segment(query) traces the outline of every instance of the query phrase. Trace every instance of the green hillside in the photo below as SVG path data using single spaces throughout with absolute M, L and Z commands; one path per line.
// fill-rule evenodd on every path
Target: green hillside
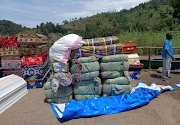
M 50 22 L 42 23 L 35 28 L 31 29 L 31 28 L 22 27 L 21 25 L 13 23 L 13 22 L 5 20 L 0 20 L 0 35 L 14 35 L 20 32 L 26 32 L 41 33 L 45 35 L 50 39 L 53 38 L 52 43 L 56 39 L 60 38 L 64 35 L 71 33 L 75 33 L 85 38 L 91 38 L 114 35 L 119 36 L 122 34 L 131 34 L 131 32 L 141 33 L 142 32 L 151 32 L 156 33 L 163 32 L 175 32 L 179 34 L 180 28 L 180 0 L 152 0 L 148 2 L 140 4 L 137 6 L 128 10 L 123 10 L 119 12 L 103 12 L 90 17 L 82 18 L 76 19 L 71 19 L 71 21 L 63 20 L 64 25 L 54 24 Z
M 22 27 L 21 25 L 13 23 L 12 21 L 4 20 L 0 20 L 0 35 L 2 35 L 9 36 L 14 35 L 20 32 L 27 30 L 27 28 L 26 27 Z
M 62 26 L 66 29 L 67 29 L 68 33 L 75 33 L 80 35 L 86 38 L 92 38 L 102 36 L 116 35 L 126 31 L 130 32 L 135 31 L 135 32 L 150 31 L 156 32 L 163 31 L 173 31 L 180 30 L 180 26 L 178 23 L 178 18 L 174 18 L 173 16 L 174 10 L 169 4 L 170 4 L 169 0 L 152 0 L 149 2 L 140 4 L 137 6 L 129 10 L 123 10 L 120 12 L 110 12 L 98 14 L 94 16 L 85 18 L 83 19 L 76 20 Z

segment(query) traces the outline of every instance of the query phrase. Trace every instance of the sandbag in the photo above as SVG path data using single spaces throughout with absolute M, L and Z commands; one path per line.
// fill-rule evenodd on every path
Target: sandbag
M 101 79 L 99 77 L 95 77 L 93 80 L 83 81 L 81 81 L 74 83 L 73 87 L 73 91 L 75 95 L 100 95 L 102 90 Z
M 102 72 L 105 71 L 116 71 L 123 72 L 128 70 L 129 68 L 129 63 L 124 61 L 120 61 L 118 62 L 112 62 L 104 63 L 100 63 L 101 70 Z
M 52 103 L 56 103 L 60 104 L 61 103 L 65 103 L 72 100 L 72 95 L 71 95 L 64 97 L 52 98 L 48 98 L 47 101 L 47 102 Z
M 46 98 L 52 98 L 65 97 L 71 95 L 72 95 L 73 91 L 72 93 L 72 86 L 65 87 L 61 86 L 59 86 L 59 88 L 57 92 L 57 95 L 54 95 L 52 91 L 52 89 L 45 89 L 45 94 Z
M 104 46 L 102 45 L 106 46 L 104 45 L 110 45 L 118 43 L 119 41 L 118 37 L 114 36 L 110 36 L 108 37 L 102 37 L 90 39 L 83 39 L 84 42 L 86 42 L 82 45 L 85 46 Z
M 72 74 L 73 81 L 81 81 L 90 80 L 94 79 L 94 78 L 99 76 L 99 71 L 93 71 L 95 72 L 83 73 L 78 73 Z
M 83 38 L 75 34 L 70 34 L 68 35 L 67 35 L 61 38 L 55 42 L 49 50 L 49 55 L 51 62 L 61 62 L 65 64 L 67 64 L 67 60 L 68 61 L 71 50 L 77 49 L 83 45 L 84 41 L 81 39 Z
M 71 57 L 72 59 L 76 59 L 82 57 L 86 57 L 93 56 L 101 58 L 104 56 L 110 55 L 121 54 L 122 52 L 122 45 L 120 44 L 112 44 L 114 45 L 100 46 L 83 46 L 80 48 L 72 51 L 71 53 Z
M 100 62 L 95 61 L 97 62 L 84 63 L 74 64 L 71 68 L 71 72 L 72 74 L 77 73 L 86 73 L 94 71 L 99 71 L 100 68 L 99 63 Z
M 93 84 L 89 84 L 91 85 L 83 86 L 75 86 L 77 85 L 73 86 L 73 91 L 75 95 L 100 95 L 101 94 L 102 86 L 103 85 L 96 86 Z
M 75 99 L 78 100 L 85 100 L 89 99 L 93 97 L 100 97 L 100 95 L 75 95 Z
M 124 54 L 118 54 L 116 55 L 104 56 L 101 61 L 101 62 L 105 62 L 103 63 L 107 62 L 111 62 L 124 61 L 128 61 L 128 55 Z
M 98 59 L 94 56 L 89 56 L 91 57 L 82 57 L 77 59 L 73 59 L 71 60 L 73 65 L 76 64 L 83 63 L 96 62 L 97 60 Z
M 112 96 L 116 96 L 124 94 L 130 94 L 132 89 L 132 86 L 130 85 L 122 85 L 110 84 L 112 85 L 103 84 L 103 96 L 107 97 Z
M 103 79 L 103 84 L 107 84 L 108 85 L 112 84 L 123 85 L 130 85 L 130 80 L 129 82 L 128 78 L 121 76 L 123 77 L 119 77 L 112 79 Z
M 101 72 L 101 76 L 102 78 L 106 78 L 107 79 L 108 78 L 113 79 L 111 78 L 115 78 L 123 76 L 123 72 L 115 71 L 104 71 L 106 72 Z

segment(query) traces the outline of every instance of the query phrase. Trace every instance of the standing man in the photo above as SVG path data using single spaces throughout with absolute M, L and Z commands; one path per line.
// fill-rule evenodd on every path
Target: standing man
M 163 61 L 163 65 L 162 76 L 160 76 L 164 79 L 171 78 L 170 74 L 171 64 L 172 60 L 176 60 L 175 59 L 173 56 L 173 51 L 171 41 L 170 41 L 172 38 L 173 37 L 171 33 L 167 33 L 166 35 L 166 39 L 163 44 L 162 55 Z

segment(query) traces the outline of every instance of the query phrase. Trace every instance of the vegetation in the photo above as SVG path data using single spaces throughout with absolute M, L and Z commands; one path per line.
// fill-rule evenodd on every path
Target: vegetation
M 81 20 L 76 20 L 63 25 L 64 28 L 67 29 L 68 33 L 75 33 L 80 35 L 84 37 L 85 38 L 92 38 L 102 36 L 116 35 L 125 32 L 142 32 L 147 31 L 154 32 L 175 31 L 179 31 L 180 29 L 180 25 L 176 16 L 174 16 L 174 9 L 170 4 L 169 0 L 151 0 L 150 2 L 139 4 L 139 6 L 137 6 L 129 10 L 123 10 L 120 12 L 109 12 L 98 14 L 94 16 L 85 18 Z
M 27 29 L 26 27 L 22 27 L 21 25 L 13 23 L 13 22 L 5 20 L 0 20 L 0 35 L 9 36 L 14 35 Z
M 54 41 L 67 34 L 72 33 L 78 34 L 84 38 L 93 38 L 105 36 L 110 36 L 114 35 L 119 36 L 120 42 L 133 41 L 139 46 L 161 46 L 165 38 L 165 34 L 168 32 L 172 32 L 174 36 L 173 46 L 180 46 L 178 42 L 180 39 L 180 4 L 179 0 L 152 0 L 148 2 L 140 4 L 137 6 L 128 10 L 123 10 L 119 12 L 111 11 L 113 12 L 103 12 L 93 16 L 84 18 L 78 18 L 80 19 L 75 18 L 70 20 L 71 21 L 64 20 L 62 25 L 56 24 L 55 26 L 52 22 L 42 23 L 36 26 L 36 28 L 30 29 L 14 23 L 10 21 L 0 20 L 0 35 L 14 35 L 20 32 L 26 32 L 41 33 L 47 36 L 50 40 L 50 45 Z
M 165 36 L 167 32 L 156 32 L 158 33 L 147 31 L 149 32 L 125 32 L 118 35 L 119 41 L 121 42 L 125 42 L 132 41 L 136 43 L 137 47 L 144 46 L 161 47 L 162 47 L 163 43 L 166 38 L 166 36 Z M 172 45 L 174 47 L 180 47 L 180 32 L 170 32 L 173 34 Z M 138 54 L 143 55 L 144 55 L 148 53 L 148 50 L 146 49 L 138 49 Z M 161 55 L 161 49 L 152 49 L 151 53 L 153 54 L 160 55 Z M 180 53 L 180 49 L 174 49 L 174 54 L 178 54 Z

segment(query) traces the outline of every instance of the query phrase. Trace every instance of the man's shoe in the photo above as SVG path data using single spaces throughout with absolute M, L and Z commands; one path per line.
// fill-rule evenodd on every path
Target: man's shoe
M 163 78 L 161 75 L 161 77 L 164 82 L 167 78 L 168 80 L 168 77 L 164 76 Z
M 167 77 L 170 79 L 173 77 L 169 76 Z

